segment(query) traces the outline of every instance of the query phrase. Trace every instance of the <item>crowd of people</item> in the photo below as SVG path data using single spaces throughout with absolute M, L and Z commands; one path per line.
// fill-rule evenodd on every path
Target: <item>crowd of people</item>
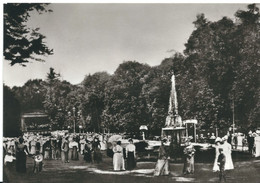
M 30 157 L 34 158 L 34 171 L 39 172 L 42 168 L 42 160 L 59 160 L 65 163 L 70 163 L 71 160 L 78 161 L 80 155 L 88 163 L 98 163 L 102 162 L 102 155 L 101 151 L 107 150 L 108 148 L 107 155 L 113 158 L 113 166 L 115 171 L 120 170 L 125 170 L 125 160 L 127 164 L 126 168 L 130 170 L 135 168 L 136 150 L 135 146 L 132 139 L 129 140 L 129 144 L 125 147 L 121 147 L 121 141 L 115 141 L 109 142 L 109 138 L 115 134 L 99 134 L 95 133 L 77 134 L 69 134 L 69 133 L 58 135 L 48 136 L 44 136 L 37 134 L 31 133 L 27 133 L 22 136 L 18 138 L 4 138 L 3 142 L 3 146 L 4 158 L 5 165 L 9 164 L 15 161 L 16 163 L 16 168 L 17 172 L 26 172 L 26 157 Z M 112 156 L 108 154 L 112 152 Z
M 260 135 L 260 131 L 258 130 L 257 130 L 254 132 L 251 131 L 251 130 L 247 133 L 249 134 L 237 133 L 230 133 L 229 131 L 227 138 L 227 142 L 232 145 L 231 146 L 232 150 L 247 151 L 249 151 L 252 156 L 259 156 L 259 154 L 256 150 L 257 143 Z M 205 137 L 203 134 L 197 135 L 196 134 L 196 139 L 198 143 L 207 143 L 214 144 L 217 138 L 214 133 L 208 133 Z
M 79 156 L 82 156 L 87 163 L 98 163 L 102 162 L 102 155 L 101 151 L 110 149 L 112 153 L 111 157 L 113 157 L 113 167 L 114 171 L 133 170 L 136 166 L 136 148 L 133 139 L 129 139 L 127 146 L 122 146 L 120 139 L 116 141 L 109 142 L 109 138 L 114 134 L 98 134 L 94 133 L 78 134 L 72 134 L 66 133 L 62 135 L 50 136 L 44 136 L 37 134 L 28 134 L 28 133 L 18 138 L 4 138 L 3 144 L 5 165 L 14 161 L 16 162 L 16 172 L 26 172 L 26 160 L 27 156 L 34 158 L 34 164 L 33 171 L 38 172 L 42 170 L 43 160 L 59 160 L 64 163 L 68 163 L 72 160 L 75 161 L 79 160 Z M 219 172 L 219 180 L 225 180 L 225 170 L 232 170 L 234 167 L 231 154 L 233 150 L 237 148 L 236 146 L 232 146 L 230 140 L 234 141 L 236 135 L 226 135 L 222 138 L 218 137 L 210 138 L 208 139 L 214 139 L 215 155 L 215 160 L 213 164 L 213 172 Z M 155 176 L 164 175 L 170 175 L 169 162 L 170 156 L 165 147 L 167 143 L 167 139 L 162 139 L 158 155 L 158 160 L 155 167 L 154 174 Z M 194 158 L 196 151 L 191 142 L 192 138 L 186 139 L 185 147 L 183 151 L 183 158 L 184 162 L 183 171 L 184 175 L 194 173 Z M 254 155 L 260 156 L 260 137 L 258 133 L 250 131 L 246 139 L 248 147 L 248 152 Z

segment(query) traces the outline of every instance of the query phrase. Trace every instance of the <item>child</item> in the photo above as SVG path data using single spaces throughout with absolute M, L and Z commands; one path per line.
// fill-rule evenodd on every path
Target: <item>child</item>
M 219 154 L 217 162 L 218 162 L 219 168 L 220 169 L 219 176 L 219 182 L 223 181 L 222 180 L 223 178 L 225 183 L 226 181 L 225 172 L 225 168 L 226 158 L 223 152 L 223 148 L 219 148 Z
M 11 150 L 8 150 L 8 151 L 4 158 L 4 165 L 10 166 L 9 165 L 9 163 L 11 167 L 12 163 L 15 159 L 15 157 L 13 155 Z
M 36 155 L 34 157 L 34 162 L 33 173 L 36 173 L 41 172 L 43 164 L 43 158 L 42 154 L 39 153 L 39 151 L 36 151 Z

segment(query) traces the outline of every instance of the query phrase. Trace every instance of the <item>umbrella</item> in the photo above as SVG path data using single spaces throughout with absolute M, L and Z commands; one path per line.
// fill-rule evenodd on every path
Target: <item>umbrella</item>
M 120 135 L 115 135 L 111 136 L 108 140 L 108 142 L 115 142 L 121 140 L 122 140 L 122 136 Z
M 148 127 L 145 125 L 141 125 L 139 129 L 140 130 L 148 130 Z

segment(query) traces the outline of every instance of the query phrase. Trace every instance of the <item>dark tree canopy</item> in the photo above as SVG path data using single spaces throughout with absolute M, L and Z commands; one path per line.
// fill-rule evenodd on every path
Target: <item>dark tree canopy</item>
M 30 12 L 36 10 L 40 14 L 44 12 L 49 12 L 53 11 L 46 8 L 48 4 L 32 3 L 9 3 L 4 5 L 4 56 L 5 60 L 10 61 L 11 65 L 17 64 L 21 64 L 23 66 L 30 61 L 45 61 L 38 55 L 45 56 L 53 54 L 53 50 L 48 48 L 44 41 L 46 37 L 39 32 L 40 28 L 36 28 L 30 29 L 26 24 L 30 16 Z
M 20 112 L 21 114 L 20 108 L 20 104 L 16 97 L 14 92 L 12 92 L 10 88 L 4 85 L 3 88 L 3 107 L 4 105 L 3 112 L 3 135 L 6 136 L 10 137 L 12 136 L 16 136 L 20 135 Z

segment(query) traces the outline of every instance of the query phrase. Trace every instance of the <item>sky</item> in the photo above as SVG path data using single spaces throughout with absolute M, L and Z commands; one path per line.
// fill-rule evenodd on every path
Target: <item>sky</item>
M 195 28 L 192 22 L 196 20 L 197 13 L 204 13 L 206 18 L 211 21 L 216 21 L 226 16 L 234 20 L 234 15 L 237 10 L 247 10 L 247 4 L 167 4 L 103 4 L 94 4 L 86 3 L 82 4 L 62 3 L 48 5 L 54 12 L 41 14 L 32 13 L 27 25 L 30 27 L 40 27 L 40 32 L 47 37 L 45 41 L 49 48 L 54 49 L 54 54 L 43 58 L 45 62 L 36 62 L 28 63 L 26 67 L 18 65 L 10 66 L 8 61 L 3 60 L 3 81 L 6 85 L 11 87 L 24 85 L 29 79 L 45 79 L 50 67 L 54 67 L 55 71 L 61 74 L 63 80 L 66 80 L 73 84 L 77 84 L 83 81 L 84 77 L 89 74 L 102 71 L 106 71 L 112 75 L 119 65 L 125 61 L 137 61 L 141 63 L 145 63 L 151 66 L 159 65 L 163 59 L 171 56 L 175 52 L 169 52 L 169 50 L 174 50 L 181 53 L 185 48 L 184 45 Z

